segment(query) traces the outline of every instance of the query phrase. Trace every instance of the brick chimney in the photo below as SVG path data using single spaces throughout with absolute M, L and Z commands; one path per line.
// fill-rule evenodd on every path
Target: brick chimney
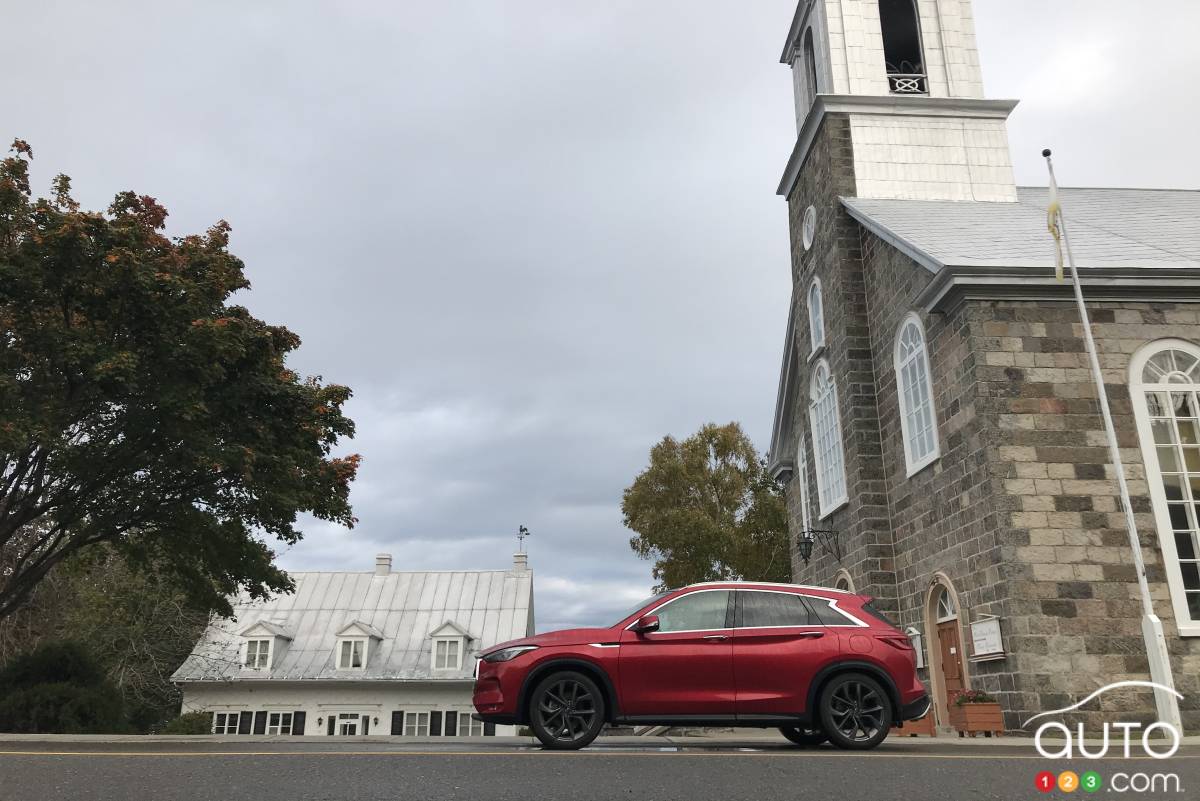
M 528 572 L 528 554 L 524 552 L 519 552 L 513 554 L 514 566 L 514 571 L 519 573 Z
M 384 553 L 376 555 L 375 570 L 375 575 L 380 576 L 385 576 L 391 573 L 392 558 L 391 554 Z

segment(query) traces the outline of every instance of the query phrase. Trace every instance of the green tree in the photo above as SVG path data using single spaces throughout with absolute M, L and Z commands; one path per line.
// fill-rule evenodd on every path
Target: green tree
M 210 610 L 195 605 L 176 585 L 170 573 L 159 569 L 133 570 L 109 544 L 102 544 L 79 552 L 53 569 L 19 610 L 0 621 L 0 665 L 6 665 L 48 643 L 74 642 L 83 647 L 121 697 L 132 728 L 141 732 L 156 730 L 178 713 L 181 695 L 169 678 L 194 647 L 210 620 Z
M 353 424 L 341 411 L 351 392 L 345 387 L 299 377 L 284 361 L 300 340 L 285 328 L 260 321 L 229 299 L 247 285 L 242 262 L 228 251 L 229 226 L 222 221 L 203 234 L 171 239 L 162 233 L 167 211 L 152 198 L 122 191 L 104 214 L 84 211 L 71 197 L 66 176 L 55 178 L 52 199 L 32 199 L 28 176 L 31 149 L 19 139 L 0 165 L 0 619 L 17 607 L 54 566 L 80 550 L 109 541 L 134 568 L 166 568 L 204 606 L 230 613 L 226 596 L 243 590 L 257 598 L 292 586 L 265 541 L 296 542 L 301 535 L 295 524 L 299 512 L 350 526 L 354 521 L 347 496 L 359 457 L 331 455 L 339 438 L 353 435 Z
M 127 726 L 121 697 L 106 679 L 100 667 L 86 648 L 76 643 L 62 642 L 46 644 L 6 665 L 0 672 L 0 731 L 24 733 L 108 733 L 126 731 Z
M 660 590 L 709 580 L 738 579 L 787 582 L 791 577 L 785 506 L 781 487 L 769 475 L 756 450 L 737 423 L 720 426 L 710 423 L 682 442 L 668 436 L 651 449 L 649 465 L 624 492 L 622 504 L 625 525 L 638 534 L 629 541 L 634 551 L 643 559 L 654 559 L 653 575 Z

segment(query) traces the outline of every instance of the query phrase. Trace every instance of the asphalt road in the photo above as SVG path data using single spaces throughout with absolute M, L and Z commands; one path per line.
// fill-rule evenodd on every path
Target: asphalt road
M 1028 748 L 946 745 L 892 739 L 872 753 L 854 754 L 828 748 L 801 750 L 771 743 L 688 746 L 597 746 L 578 753 L 544 752 L 520 742 L 442 744 L 306 741 L 299 742 L 201 743 L 106 743 L 0 742 L 0 801 L 200 801 L 264 801 L 477 799 L 635 799 L 650 801 L 805 799 L 837 800 L 1021 799 L 1069 797 L 1058 790 L 1044 796 L 1034 786 L 1039 771 L 1097 771 L 1105 781 L 1099 793 L 1072 792 L 1072 798 L 1188 799 L 1200 795 L 1200 749 L 1191 749 L 1168 760 L 1120 760 L 1049 762 Z M 1180 793 L 1118 793 L 1109 785 L 1117 772 L 1175 773 L 1179 775 Z

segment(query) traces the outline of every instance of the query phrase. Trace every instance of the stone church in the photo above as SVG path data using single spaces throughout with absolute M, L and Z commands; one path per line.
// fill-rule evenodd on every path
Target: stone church
M 1053 242 L 1047 231 L 1047 189 L 1015 186 L 1005 124 L 1018 101 L 985 98 L 969 0 L 800 0 L 781 58 L 793 71 L 798 135 L 778 189 L 789 205 L 793 286 L 769 460 L 773 474 L 786 484 L 795 580 L 837 586 L 875 596 L 914 640 L 940 725 L 956 689 L 983 689 L 999 699 L 1010 731 L 1035 713 L 1066 707 L 1112 681 L 1148 678 L 1138 585 L 1070 282 L 1056 280 Z M 1090 308 L 1157 614 L 1163 621 L 1186 730 L 1200 732 L 1200 222 L 1200 192 L 1133 189 L 1062 189 L 1060 197 Z M 1153 698 L 1137 692 L 1105 694 L 1079 712 L 1084 723 L 1154 718 Z

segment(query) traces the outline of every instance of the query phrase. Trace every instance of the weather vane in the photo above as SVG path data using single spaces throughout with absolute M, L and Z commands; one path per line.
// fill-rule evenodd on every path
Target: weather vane
M 524 552 L 523 541 L 525 537 L 530 536 L 530 532 L 524 525 L 520 525 L 517 534 L 519 546 L 519 552 Z

